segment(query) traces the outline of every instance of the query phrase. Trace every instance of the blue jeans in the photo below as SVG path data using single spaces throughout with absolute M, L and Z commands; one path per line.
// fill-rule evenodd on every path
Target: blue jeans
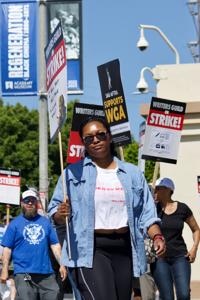
M 160 298 L 163 300 L 174 300 L 173 283 L 175 286 L 177 300 L 190 300 L 190 284 L 191 270 L 191 266 L 189 262 L 186 257 L 182 256 L 183 257 L 169 258 L 160 258 L 156 260 L 156 262 L 151 264 L 151 271 L 160 294 Z

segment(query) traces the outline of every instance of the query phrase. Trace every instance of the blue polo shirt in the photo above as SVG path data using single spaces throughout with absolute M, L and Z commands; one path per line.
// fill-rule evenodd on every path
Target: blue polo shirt
M 31 273 L 48 274 L 53 273 L 53 271 L 49 255 L 49 247 L 50 245 L 58 243 L 58 239 L 56 233 L 49 220 L 45 217 L 38 215 L 31 219 L 26 219 L 22 214 L 15 218 L 9 225 L 5 233 L 1 244 L 3 247 L 7 247 L 11 249 L 12 253 L 12 257 L 14 268 L 14 274 L 25 273 Z

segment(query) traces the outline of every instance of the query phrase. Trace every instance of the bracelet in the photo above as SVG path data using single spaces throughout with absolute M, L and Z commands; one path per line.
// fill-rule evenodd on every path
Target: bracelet
M 158 239 L 163 240 L 161 241 L 165 241 L 165 239 L 163 235 L 161 234 L 155 234 L 152 240 L 153 240 L 153 242 Z

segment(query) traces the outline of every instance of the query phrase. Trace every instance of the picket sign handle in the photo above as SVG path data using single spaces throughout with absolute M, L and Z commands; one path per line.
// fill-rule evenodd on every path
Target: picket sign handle
M 153 177 L 152 184 L 152 188 L 155 189 L 156 180 L 157 180 L 160 168 L 160 162 L 156 161 L 154 169 Z
M 59 129 L 58 136 L 59 140 L 59 144 L 60 162 L 61 169 L 62 185 L 63 193 L 64 197 L 63 202 L 66 203 L 67 199 L 66 187 L 65 176 L 64 169 L 63 158 L 62 145 L 62 141 L 61 132 Z M 68 255 L 70 261 L 71 259 L 71 245 L 70 241 L 69 228 L 68 217 L 66 217 L 66 233 L 67 239 Z
M 123 148 L 122 146 L 119 146 L 119 150 L 120 158 L 123 162 L 124 161 L 124 157 Z
M 8 203 L 6 206 L 6 225 L 8 225 L 10 221 L 10 206 Z

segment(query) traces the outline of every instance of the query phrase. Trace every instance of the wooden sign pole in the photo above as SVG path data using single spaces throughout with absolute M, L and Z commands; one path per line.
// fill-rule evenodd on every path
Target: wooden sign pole
M 157 180 L 160 168 L 160 162 L 156 161 L 154 169 L 153 177 L 152 184 L 152 188 L 154 189 L 155 188 L 156 180 Z
M 6 206 L 6 225 L 8 225 L 10 221 L 10 206 L 8 203 Z
M 62 141 L 61 132 L 59 131 L 58 135 L 59 141 L 59 145 L 60 161 L 61 170 L 62 182 L 63 193 L 64 197 L 63 201 L 66 202 L 67 200 L 66 186 L 64 170 L 63 158 L 62 145 Z M 66 217 L 66 233 L 67 239 L 68 255 L 70 261 L 71 259 L 71 246 L 70 241 L 69 230 L 68 217 Z

